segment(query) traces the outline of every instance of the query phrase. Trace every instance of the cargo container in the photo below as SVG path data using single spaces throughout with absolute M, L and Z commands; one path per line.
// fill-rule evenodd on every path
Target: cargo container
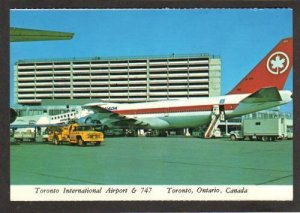
M 244 140 L 252 140 L 273 141 L 279 139 L 283 139 L 292 138 L 292 120 L 290 119 L 285 118 L 281 117 L 282 118 L 264 118 L 248 119 L 244 119 L 242 123 L 242 130 L 240 131 L 234 131 L 230 132 L 230 136 L 231 140 L 235 140 L 239 139 Z

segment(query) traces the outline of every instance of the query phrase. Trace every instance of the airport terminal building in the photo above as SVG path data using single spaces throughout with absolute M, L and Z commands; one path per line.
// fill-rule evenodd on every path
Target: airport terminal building
M 221 62 L 220 58 L 206 54 L 186 55 L 174 55 L 158 56 L 107 58 L 100 57 L 80 59 L 57 59 L 35 60 L 19 60 L 14 67 L 14 92 L 15 104 L 31 106 L 36 105 L 66 105 L 78 103 L 79 104 L 92 102 L 103 101 L 122 103 L 155 101 L 180 98 L 207 97 L 219 96 L 221 92 Z

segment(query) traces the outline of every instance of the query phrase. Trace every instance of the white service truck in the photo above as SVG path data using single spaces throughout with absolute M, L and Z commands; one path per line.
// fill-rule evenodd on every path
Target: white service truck
M 16 131 L 14 134 L 14 138 L 15 142 L 30 141 L 32 142 L 35 141 L 35 136 L 36 138 L 35 132 L 30 129 L 25 130 L 27 131 Z
M 230 134 L 230 139 L 233 140 L 246 140 L 273 141 L 279 139 L 287 139 L 291 137 L 290 134 L 291 129 L 292 125 L 292 121 L 291 119 L 281 118 L 267 118 L 265 119 L 259 118 L 255 119 L 244 119 L 242 123 L 242 130 L 240 131 L 231 131 Z

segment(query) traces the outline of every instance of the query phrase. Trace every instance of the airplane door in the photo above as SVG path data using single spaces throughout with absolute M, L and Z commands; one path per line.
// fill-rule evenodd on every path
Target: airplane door
M 225 121 L 225 99 L 221 99 L 219 105 L 220 119 L 221 121 Z

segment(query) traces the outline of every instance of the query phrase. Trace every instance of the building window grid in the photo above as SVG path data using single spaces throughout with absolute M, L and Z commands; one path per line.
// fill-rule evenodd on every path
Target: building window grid
M 108 61 L 108 82 L 109 80 L 108 89 L 108 99 L 110 102 L 111 98 L 111 89 L 109 88 L 111 88 L 110 73 L 111 72 L 110 67 L 110 61 Z
M 169 99 L 170 95 L 173 91 L 170 90 L 170 85 L 178 85 L 173 81 L 177 79 L 170 79 L 170 62 L 167 58 L 167 60 L 159 60 L 166 66 L 167 72 L 167 76 L 163 78 L 167 85 L 167 99 Z M 178 78 L 178 80 L 186 80 L 187 84 L 186 90 L 188 99 L 190 96 L 190 79 L 191 81 L 190 74 L 191 73 L 190 66 L 190 58 L 180 59 L 182 60 L 186 60 L 186 62 L 182 62 L 181 66 L 187 70 L 187 76 L 184 78 Z M 143 84 L 143 87 L 146 87 L 144 91 L 142 89 L 141 93 L 150 89 L 155 86 L 155 84 L 151 84 L 150 80 L 151 76 L 151 68 L 149 68 L 150 73 L 148 75 L 148 68 L 149 66 L 148 61 L 145 61 L 146 65 L 145 74 L 139 71 L 139 75 L 146 75 L 146 79 L 140 79 L 145 80 L 145 84 Z M 130 74 L 131 68 L 130 70 L 131 65 L 129 60 L 127 60 L 127 85 L 125 84 L 127 88 L 127 96 L 128 102 L 132 96 L 130 92 L 137 93 L 139 91 L 133 91 L 129 90 L 130 82 L 134 82 L 133 79 L 130 79 Z M 88 63 L 89 74 L 88 79 L 89 77 L 89 99 L 96 93 L 92 93 L 92 89 L 96 88 L 91 84 L 94 83 L 92 77 L 94 76 L 92 72 L 92 64 L 90 60 Z M 37 65 L 38 64 L 34 63 L 34 99 L 36 102 L 38 98 L 36 93 L 40 93 L 39 88 L 37 85 L 37 75 L 40 71 L 37 70 Z M 112 78 L 111 74 L 112 71 L 110 62 L 108 62 L 108 97 L 109 101 L 112 98 L 111 93 L 111 88 Z M 55 70 L 52 62 L 52 67 L 51 71 L 52 73 L 52 99 L 55 99 L 54 89 L 55 85 L 54 86 L 55 78 L 54 80 L 55 74 Z M 72 74 L 72 64 L 73 63 L 69 62 L 70 71 Z M 210 84 L 209 80 L 209 76 L 207 76 L 207 81 L 208 79 L 207 85 L 209 89 Z M 70 80 L 70 86 L 73 87 L 73 82 L 74 81 Z M 206 88 L 198 88 L 198 89 L 202 91 Z M 144 99 L 148 100 L 147 99 L 147 91 Z M 205 72 L 204 70 L 200 70 L 197 72 Z M 198 76 L 192 79 L 198 80 Z M 207 73 L 209 70 L 209 62 L 208 65 Z M 70 75 L 70 79 L 73 79 L 71 74 Z M 192 89 L 196 92 L 197 88 L 196 89 Z M 124 66 L 120 68 L 125 68 Z M 141 66 L 143 65 L 138 65 Z M 97 84 L 96 87 L 97 89 Z M 205 96 L 207 95 L 202 95 Z
M 169 58 L 167 61 L 167 100 L 169 100 Z
M 127 83 L 127 99 L 129 102 L 130 98 L 130 93 L 129 86 L 130 72 L 129 63 L 129 59 L 127 62 L 127 80 L 128 78 Z
M 190 80 L 189 82 L 190 73 L 189 64 L 190 66 L 189 61 L 189 59 L 187 59 L 187 97 L 189 100 L 190 91 L 189 93 L 190 90 L 190 86 L 189 84 Z
M 210 76 L 208 71 L 208 87 L 210 89 Z M 208 68 L 210 68 L 210 65 L 209 65 L 210 63 L 208 63 Z M 209 70 L 209 69 L 208 69 Z
M 33 77 L 34 81 L 34 93 L 33 94 L 35 102 L 37 98 L 37 96 L 36 89 L 37 91 L 36 82 L 37 81 L 36 77 L 37 67 L 35 62 L 34 67 L 34 79 Z
M 92 79 L 91 81 L 92 75 L 91 77 L 92 74 L 91 69 L 92 65 L 90 60 L 89 63 L 89 98 L 91 99 L 92 94 L 91 83 Z
M 55 78 L 55 72 L 54 63 L 52 63 L 52 68 L 51 66 L 52 70 L 52 96 L 51 97 L 53 101 L 55 98 L 55 84 L 54 86 Z

